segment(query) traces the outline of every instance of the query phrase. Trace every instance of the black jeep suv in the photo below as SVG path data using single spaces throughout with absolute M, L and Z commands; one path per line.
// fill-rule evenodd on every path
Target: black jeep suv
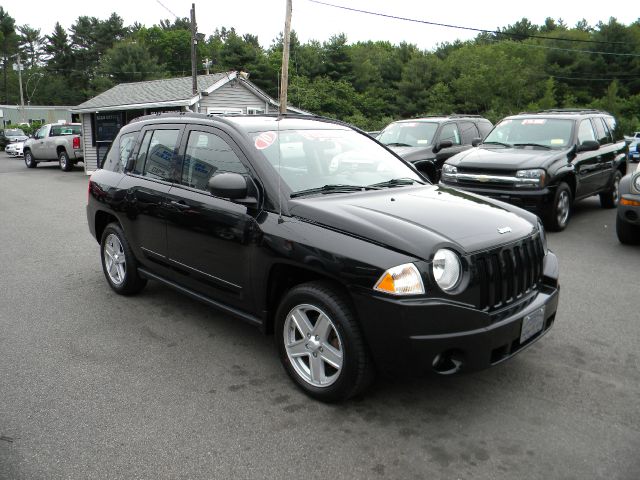
M 443 163 L 452 156 L 470 148 L 481 141 L 489 133 L 493 126 L 490 121 L 477 115 L 449 115 L 447 116 L 433 116 L 393 122 L 378 134 L 376 138 L 404 159 L 414 164 L 419 171 L 429 178 L 432 183 L 437 183 L 440 178 L 440 174 Z
M 542 337 L 554 322 L 559 296 L 557 258 L 547 250 L 544 232 L 535 215 L 518 208 L 445 187 L 428 184 L 413 168 L 364 133 L 339 122 L 308 116 L 245 116 L 223 117 L 173 113 L 139 118 L 121 129 L 105 160 L 104 168 L 93 173 L 89 182 L 87 214 L 89 229 L 99 243 L 104 274 L 113 291 L 126 295 L 138 293 L 151 278 L 274 334 L 281 361 L 294 382 L 308 394 L 324 401 L 341 400 L 364 390 L 376 371 L 453 373 L 484 368 L 502 362 Z
M 548 229 L 558 231 L 564 229 L 569 221 L 573 202 L 597 194 L 604 208 L 613 208 L 617 205 L 619 197 L 618 189 L 619 183 L 626 170 L 626 149 L 624 140 L 615 138 L 615 118 L 608 113 L 595 110 L 549 110 L 540 112 L 521 114 L 507 117 L 497 124 L 480 146 L 450 158 L 443 167 L 441 183 L 508 202 L 536 213 L 543 219 Z

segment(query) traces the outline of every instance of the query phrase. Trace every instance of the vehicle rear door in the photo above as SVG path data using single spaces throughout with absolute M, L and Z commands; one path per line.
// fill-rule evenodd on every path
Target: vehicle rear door
M 134 151 L 127 173 L 118 186 L 118 194 L 121 199 L 121 209 L 124 213 L 125 233 L 137 256 L 144 264 L 166 265 L 167 250 L 166 231 L 166 197 L 174 181 L 178 163 L 177 153 L 184 125 L 151 125 L 143 128 L 138 137 L 138 143 Z
M 599 187 L 599 179 L 601 171 L 600 158 L 600 150 L 590 151 L 578 152 L 572 161 L 578 178 L 576 196 L 578 198 L 582 198 L 590 195 L 597 191 Z M 586 141 L 595 141 L 596 137 L 594 129 L 590 119 L 586 118 L 581 120 L 578 125 L 577 144 L 579 146 Z
M 174 266 L 182 275 L 181 283 L 211 298 L 250 312 L 252 299 L 248 288 L 256 235 L 259 229 L 255 218 L 257 211 L 227 199 L 215 197 L 208 191 L 208 182 L 212 176 L 227 172 L 239 173 L 250 179 L 252 177 L 246 158 L 233 140 L 220 129 L 204 126 L 192 126 L 186 131 L 182 142 L 183 162 L 178 182 L 170 189 L 168 197 L 167 238 L 169 258 Z
M 616 148 L 608 128 L 602 117 L 593 117 L 592 121 L 594 125 L 597 139 L 600 144 L 599 155 L 599 165 L 597 182 L 595 182 L 598 189 L 605 189 L 610 183 L 614 169 L 614 163 L 616 156 Z

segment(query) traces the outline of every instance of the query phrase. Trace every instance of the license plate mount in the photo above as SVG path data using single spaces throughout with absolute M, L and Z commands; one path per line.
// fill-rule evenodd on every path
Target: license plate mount
M 542 307 L 523 317 L 522 324 L 520 339 L 520 344 L 522 344 L 532 337 L 538 333 L 543 329 L 545 314 L 545 309 L 546 308 Z

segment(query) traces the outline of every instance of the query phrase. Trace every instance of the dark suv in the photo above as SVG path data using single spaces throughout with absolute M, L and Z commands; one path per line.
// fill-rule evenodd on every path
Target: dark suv
M 547 250 L 543 228 L 534 215 L 515 207 L 425 182 L 414 169 L 364 133 L 344 124 L 311 116 L 244 116 L 222 117 L 175 113 L 143 117 L 122 128 L 105 160 L 104 168 L 93 173 L 89 182 L 87 214 L 90 232 L 99 242 L 104 273 L 111 288 L 124 296 L 139 292 L 151 278 L 274 334 L 281 361 L 294 382 L 311 396 L 328 402 L 343 399 L 364 390 L 376 371 L 453 373 L 484 368 L 504 361 L 542 337 L 554 322 L 559 297 L 557 256 Z
M 375 137 L 404 159 L 414 164 L 416 168 L 429 178 L 432 183 L 437 183 L 440 178 L 440 174 L 443 163 L 452 156 L 472 147 L 474 143 L 479 143 L 491 130 L 493 126 L 489 120 L 476 115 L 450 115 L 446 116 L 436 116 L 397 121 L 390 124 Z
M 573 202 L 597 194 L 604 208 L 613 208 L 617 205 L 619 197 L 618 189 L 619 183 L 626 170 L 626 149 L 624 140 L 615 138 L 616 123 L 614 117 L 607 113 L 595 110 L 549 110 L 540 112 L 521 114 L 507 117 L 498 123 L 480 146 L 450 158 L 443 167 L 441 183 L 505 201 L 537 213 L 549 229 L 558 231 L 564 229 L 569 222 Z

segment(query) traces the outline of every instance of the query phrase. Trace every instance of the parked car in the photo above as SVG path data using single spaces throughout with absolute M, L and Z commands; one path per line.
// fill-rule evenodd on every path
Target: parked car
M 21 142 L 15 142 L 11 143 L 6 146 L 5 151 L 8 155 L 15 157 L 22 156 L 23 154 L 23 150 L 24 142 L 20 141 Z
M 636 139 L 638 140 L 633 140 L 628 146 L 628 161 L 631 162 L 640 162 L 640 139 Z
M 54 124 L 45 124 L 35 133 L 34 137 L 27 140 L 24 145 L 24 159 L 25 163 L 28 168 L 35 168 L 39 162 L 43 162 L 58 161 L 61 169 L 64 171 L 71 171 L 77 163 L 83 161 L 82 134 L 81 124 L 77 123 L 63 124 L 56 123 Z
M 536 213 L 543 219 L 548 229 L 558 231 L 564 229 L 569 222 L 574 201 L 598 194 L 603 208 L 614 208 L 618 202 L 618 185 L 626 170 L 626 146 L 624 141 L 614 138 L 615 120 L 611 114 L 595 110 L 547 110 L 542 112 L 526 113 L 507 117 L 496 126 L 478 148 L 466 151 L 449 159 L 443 167 L 441 183 L 515 204 Z
M 640 140 L 640 132 L 634 132 L 634 134 L 629 136 L 624 136 L 625 141 L 628 143 L 629 143 Z
M 442 164 L 450 157 L 460 152 L 471 148 L 474 142 L 479 143 L 489 132 L 493 126 L 489 120 L 476 115 L 449 115 L 418 118 L 409 120 L 402 120 L 390 123 L 376 138 L 395 152 L 404 159 L 411 162 L 433 183 L 439 182 Z
M 640 244 L 640 163 L 635 170 L 621 179 L 619 188 L 620 196 L 620 201 L 618 205 L 616 221 L 616 230 L 619 241 L 625 244 Z
M 536 216 L 517 207 L 425 182 L 413 168 L 364 133 L 340 122 L 294 114 L 283 119 L 266 115 L 215 117 L 192 113 L 143 116 L 120 129 L 102 168 L 90 176 L 87 211 L 89 230 L 99 243 L 104 274 L 112 290 L 123 295 L 137 294 L 151 278 L 274 334 L 280 359 L 295 384 L 312 397 L 325 401 L 341 400 L 364 390 L 377 371 L 405 373 L 431 371 L 444 374 L 481 369 L 503 362 L 541 338 L 553 325 L 559 299 L 557 258 L 547 248 L 544 231 Z
M 0 148 L 6 151 L 6 147 L 10 144 L 16 142 L 23 142 L 28 139 L 23 130 L 18 128 L 12 129 L 0 129 Z

